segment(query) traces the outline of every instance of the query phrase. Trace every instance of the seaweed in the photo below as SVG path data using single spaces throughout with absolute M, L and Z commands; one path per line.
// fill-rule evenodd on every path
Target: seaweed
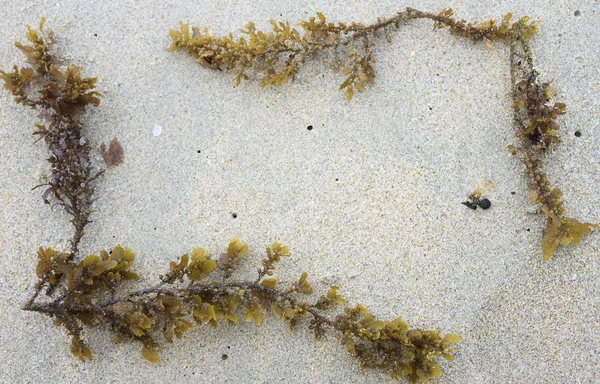
M 52 31 L 43 31 L 43 18 L 38 31 L 27 28 L 27 38 L 32 45 L 16 44 L 26 55 L 31 66 L 1 73 L 5 88 L 13 94 L 16 102 L 38 110 L 42 124 L 36 124 L 35 134 L 44 138 L 49 151 L 52 174 L 42 198 L 47 204 L 52 199 L 72 217 L 71 222 L 74 227 L 70 250 L 63 252 L 50 248 L 38 247 L 36 273 L 38 280 L 34 292 L 24 306 L 24 310 L 37 312 L 53 319 L 56 326 L 64 327 L 71 339 L 70 350 L 75 357 L 84 362 L 93 358 L 92 352 L 84 338 L 86 328 L 102 325 L 115 335 L 116 341 L 131 340 L 141 343 L 141 355 L 150 362 L 158 362 L 161 343 L 171 343 L 180 338 L 195 325 L 209 324 L 216 329 L 219 323 L 236 324 L 241 317 L 258 325 L 262 324 L 266 313 L 272 313 L 292 329 L 306 322 L 317 340 L 330 333 L 339 336 L 348 352 L 358 360 L 362 370 L 373 368 L 384 370 L 395 378 L 406 377 L 414 382 L 425 382 L 442 374 L 436 358 L 453 359 L 453 346 L 461 340 L 460 336 L 452 334 L 441 335 L 439 330 L 411 329 L 399 318 L 388 321 L 379 319 L 362 305 L 349 306 L 335 285 L 317 299 L 311 300 L 313 289 L 305 272 L 293 283 L 281 283 L 274 275 L 276 266 L 291 254 L 288 247 L 276 242 L 266 248 L 256 279 L 248 281 L 231 280 L 240 261 L 249 253 L 248 245 L 235 237 L 218 260 L 213 260 L 204 248 L 196 248 L 171 263 L 156 285 L 142 288 L 134 286 L 141 276 L 133 270 L 135 255 L 132 250 L 119 246 L 82 257 L 78 247 L 92 211 L 94 182 L 103 171 L 93 172 L 89 158 L 91 147 L 84 135 L 81 119 L 89 104 L 99 105 L 99 93 L 94 91 L 96 79 L 81 77 L 82 68 L 70 66 L 61 71 L 49 45 Z M 45 298 L 40 298 L 40 293 L 45 289 Z
M 376 368 L 386 371 L 394 378 L 406 377 L 415 382 L 425 382 L 442 374 L 435 357 L 441 356 L 452 361 L 453 346 L 461 340 L 461 336 L 450 334 L 441 337 L 439 330 L 411 329 L 399 318 L 388 321 L 380 320 L 362 305 L 350 306 L 340 294 L 337 286 L 330 287 L 327 293 L 310 302 L 307 298 L 314 293 L 305 271 L 294 283 L 282 284 L 273 276 L 276 265 L 284 258 L 291 256 L 288 247 L 276 242 L 267 248 L 255 281 L 227 281 L 235 269 L 235 263 L 223 272 L 203 248 L 197 248 L 170 264 L 169 270 L 155 286 L 127 292 L 124 287 L 127 281 L 138 281 L 139 275 L 132 270 L 135 255 L 131 250 L 117 246 L 109 252 L 101 250 L 100 255 L 89 255 L 79 262 L 69 261 L 67 257 L 51 249 L 39 248 L 38 278 L 50 285 L 61 274 L 67 277 L 58 296 L 47 302 L 36 302 L 24 308 L 53 317 L 56 326 L 64 326 L 72 339 L 71 352 L 83 362 L 93 357 L 83 337 L 83 326 L 105 325 L 119 340 L 133 340 L 141 343 L 141 354 L 149 362 L 158 362 L 161 343 L 172 343 L 195 325 L 209 324 L 216 329 L 220 323 L 235 324 L 242 318 L 261 326 L 266 313 L 270 313 L 293 329 L 305 322 L 318 340 L 328 333 L 335 332 L 350 354 L 358 359 L 362 370 Z M 247 252 L 248 246 L 235 237 L 230 243 L 225 254 L 233 261 L 238 254 Z M 341 308 L 336 315 L 329 315 L 335 308 Z
M 170 29 L 171 44 L 167 51 L 184 50 L 203 66 L 211 69 L 233 73 L 237 84 L 250 78 L 249 73 L 253 72 L 256 77 L 261 77 L 259 86 L 278 86 L 294 80 L 296 75 L 304 61 L 328 50 L 334 52 L 336 58 L 331 64 L 332 68 L 343 73 L 345 77 L 339 88 L 345 92 L 348 99 L 352 99 L 356 91 L 361 92 L 374 83 L 375 75 L 373 48 L 379 36 L 383 35 L 390 39 L 390 31 L 400 29 L 408 20 L 427 19 L 434 22 L 434 30 L 446 28 L 453 35 L 484 43 L 489 47 L 491 41 L 501 41 L 511 46 L 510 61 L 514 108 L 514 120 L 520 145 L 508 147 L 512 154 L 519 152 L 526 169 L 525 173 L 531 180 L 529 184 L 530 196 L 541 208 L 547 219 L 542 241 L 543 260 L 550 259 L 559 245 L 578 244 L 581 236 L 588 234 L 599 225 L 590 223 L 582 223 L 576 219 L 565 217 L 561 199 L 562 193 L 558 188 L 551 189 L 549 180 L 542 168 L 542 157 L 559 143 L 557 118 L 567 112 L 563 102 L 550 102 L 556 92 L 549 82 L 539 82 L 539 72 L 534 69 L 533 56 L 528 42 L 537 32 L 539 23 L 526 15 L 514 21 L 512 13 L 506 14 L 500 22 L 493 19 L 484 22 L 474 23 L 456 19 L 451 8 L 444 9 L 437 14 L 407 8 L 386 19 L 378 19 L 375 23 L 367 25 L 355 22 L 329 22 L 321 12 L 307 21 L 300 20 L 299 25 L 303 32 L 290 26 L 290 22 L 277 22 L 271 19 L 272 30 L 267 32 L 258 31 L 252 21 L 240 32 L 247 36 L 236 39 L 232 35 L 214 38 L 208 31 L 180 22 L 178 30 Z M 474 201 L 465 203 L 473 210 L 477 207 Z
M 45 203 L 49 204 L 52 197 L 70 216 L 74 231 L 71 241 L 71 248 L 66 258 L 69 262 L 75 257 L 86 225 L 90 222 L 91 207 L 95 181 L 104 171 L 93 172 L 89 157 L 91 147 L 82 132 L 83 127 L 80 120 L 88 105 L 99 106 L 101 95 L 94 90 L 96 79 L 81 77 L 82 68 L 70 65 L 62 70 L 57 67 L 58 60 L 50 53 L 49 43 L 53 37 L 53 32 L 44 30 L 45 19 L 41 18 L 38 32 L 27 25 L 26 38 L 32 45 L 26 45 L 16 42 L 15 46 L 23 52 L 31 66 L 19 69 L 15 64 L 12 72 L 0 71 L 0 77 L 4 82 L 4 88 L 12 93 L 16 102 L 37 110 L 41 123 L 35 123 L 36 129 L 33 134 L 43 138 L 50 153 L 48 160 L 51 166 L 51 177 L 47 182 L 35 187 L 45 187 L 42 197 Z M 41 280 L 30 303 L 38 296 L 40 286 L 45 284 L 46 280 Z M 53 290 L 54 283 L 48 289 Z
M 513 106 L 513 114 L 518 138 L 521 143 L 517 146 L 509 146 L 509 151 L 514 155 L 519 154 L 526 169 L 525 173 L 530 179 L 529 185 L 530 198 L 540 206 L 540 210 L 546 217 L 546 227 L 543 233 L 542 244 L 543 260 L 549 260 L 559 246 L 580 243 L 580 235 L 587 235 L 599 225 L 591 223 L 582 223 L 574 218 L 565 217 L 562 197 L 563 193 L 557 188 L 552 188 L 547 175 L 543 169 L 543 157 L 554 149 L 560 142 L 558 134 L 559 127 L 555 119 L 566 113 L 566 105 L 561 102 L 550 102 L 556 91 L 549 82 L 540 82 L 538 71 L 534 68 L 532 51 L 526 38 L 519 32 L 512 41 L 510 54 L 512 89 L 514 101 Z
M 451 34 L 477 41 L 510 40 L 518 33 L 525 37 L 530 37 L 535 33 L 538 23 L 529 21 L 528 17 L 522 17 L 519 21 L 511 22 L 512 14 L 507 14 L 499 24 L 494 20 L 478 23 L 469 23 L 463 20 L 455 20 L 452 9 L 444 9 L 438 14 L 423 12 L 412 8 L 408 8 L 387 19 L 378 19 L 376 23 L 365 25 L 361 23 L 330 22 L 320 11 L 317 16 L 299 22 L 299 26 L 304 32 L 290 26 L 290 22 L 280 22 L 269 20 L 273 30 L 266 32 L 258 31 L 254 23 L 250 22 L 240 32 L 245 36 L 237 39 L 232 36 L 213 37 L 206 28 L 202 31 L 197 27 L 181 22 L 178 30 L 170 29 L 171 44 L 167 51 L 184 50 L 202 66 L 219 71 L 225 70 L 233 74 L 237 84 L 250 78 L 249 73 L 253 71 L 260 79 L 260 86 L 279 86 L 294 80 L 296 74 L 305 60 L 329 50 L 335 52 L 336 58 L 331 64 L 334 70 L 342 72 L 345 77 L 339 88 L 344 91 L 348 99 L 352 99 L 355 91 L 362 92 L 374 82 L 375 75 L 372 45 L 379 34 L 389 37 L 391 30 L 398 29 L 412 19 L 429 19 L 434 21 L 434 29 L 448 27 Z

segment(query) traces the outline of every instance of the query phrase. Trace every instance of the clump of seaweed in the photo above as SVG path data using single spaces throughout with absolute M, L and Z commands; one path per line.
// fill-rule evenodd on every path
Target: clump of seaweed
M 45 303 L 34 303 L 25 309 L 39 312 L 54 318 L 56 326 L 64 326 L 72 337 L 71 352 L 83 361 L 93 357 L 82 336 L 83 326 L 103 325 L 113 332 L 119 340 L 135 340 L 142 344 L 141 355 L 152 363 L 159 360 L 158 350 L 162 342 L 172 343 L 195 325 L 209 324 L 216 329 L 219 323 L 236 324 L 241 318 L 261 326 L 267 311 L 286 323 L 293 329 L 305 321 L 318 340 L 330 332 L 337 333 L 350 354 L 358 358 L 362 370 L 369 368 L 378 368 L 388 372 L 394 378 L 408 377 L 413 382 L 423 382 L 441 375 L 441 371 L 436 359 L 440 355 L 451 361 L 454 344 L 461 340 L 460 336 L 448 334 L 442 337 L 439 330 L 431 331 L 410 328 L 399 318 L 389 321 L 380 320 L 361 305 L 349 306 L 339 292 L 337 286 L 331 286 L 326 294 L 311 302 L 308 298 L 314 293 L 306 272 L 302 273 L 296 282 L 282 284 L 277 277 L 273 277 L 275 267 L 283 258 L 291 255 L 287 247 L 277 242 L 268 247 L 255 281 L 228 281 L 235 268 L 235 263 L 229 263 L 227 270 L 222 270 L 203 248 L 197 248 L 170 264 L 170 269 L 156 286 L 123 293 L 125 281 L 139 279 L 139 275 L 131 270 L 135 254 L 131 250 L 117 246 L 111 252 L 102 251 L 99 256 L 91 254 L 79 262 L 68 261 L 66 255 L 53 250 L 40 248 L 38 255 L 38 278 L 50 284 L 62 275 L 67 277 L 57 297 Z M 248 246 L 235 237 L 230 243 L 225 254 L 229 260 L 237 260 L 248 252 Z M 343 308 L 337 315 L 327 315 L 337 308 Z
M 579 244 L 581 235 L 587 235 L 599 225 L 590 223 L 581 223 L 578 219 L 565 217 L 565 211 L 563 207 L 562 192 L 557 188 L 551 188 L 549 179 L 542 167 L 543 163 L 542 157 L 560 143 L 557 131 L 559 127 L 555 119 L 566 112 L 566 105 L 561 102 L 551 102 L 552 97 L 557 93 L 550 82 L 542 82 L 538 80 L 539 73 L 534 69 L 532 52 L 527 39 L 518 34 L 511 41 L 511 77 L 513 86 L 514 110 L 514 119 L 517 130 L 517 135 L 521 143 L 518 147 L 510 146 L 509 150 L 514 154 L 520 153 L 521 159 L 526 168 L 525 173 L 530 178 L 529 189 L 531 199 L 539 204 L 541 212 L 546 216 L 547 222 L 542 241 L 543 259 L 548 260 L 553 256 L 559 245 Z
M 40 111 L 39 117 L 46 123 L 36 125 L 36 134 L 44 138 L 51 153 L 52 177 L 42 198 L 47 202 L 51 196 L 71 215 L 74 232 L 70 250 L 65 252 L 43 247 L 38 248 L 36 273 L 38 280 L 35 291 L 22 309 L 53 317 L 55 325 L 64 327 L 71 338 L 70 351 L 81 361 L 92 359 L 92 353 L 84 339 L 84 327 L 105 326 L 120 340 L 132 340 L 141 342 L 141 355 L 150 362 L 158 362 L 161 342 L 171 343 L 196 325 L 209 324 L 216 328 L 219 323 L 236 324 L 240 316 L 259 325 L 263 322 L 265 313 L 270 312 L 293 329 L 305 322 L 318 340 L 329 332 L 337 334 L 350 354 L 358 358 L 362 370 L 373 368 L 385 370 L 394 378 L 406 377 L 414 382 L 425 382 L 442 374 L 436 359 L 440 356 L 452 361 L 453 346 L 462 339 L 459 335 L 447 334 L 442 337 L 439 330 L 410 329 L 400 318 L 389 321 L 380 320 L 362 305 L 348 306 L 335 285 L 316 300 L 309 300 L 314 291 L 305 272 L 294 282 L 281 284 L 274 274 L 276 266 L 283 258 L 291 256 L 288 247 L 276 242 L 267 248 L 256 278 L 250 281 L 230 281 L 238 264 L 248 253 L 248 246 L 235 237 L 217 261 L 212 259 L 204 248 L 197 248 L 170 263 L 169 269 L 156 285 L 136 290 L 133 285 L 140 277 L 133 269 L 135 253 L 118 245 L 111 250 L 88 255 L 80 260 L 78 247 L 89 219 L 94 189 L 92 183 L 100 173 L 93 175 L 89 160 L 90 145 L 82 132 L 80 117 L 88 104 L 99 105 L 98 93 L 94 91 L 95 79 L 81 77 L 81 68 L 69 66 L 63 71 L 59 70 L 48 46 L 52 32 L 43 32 L 43 18 L 38 32 L 28 27 L 27 37 L 33 46 L 17 45 L 26 55 L 32 67 L 0 73 L 6 87 L 14 96 L 16 101 Z M 45 300 L 37 297 L 46 288 Z
M 518 149 L 527 168 L 526 174 L 532 179 L 529 186 L 533 200 L 540 204 L 541 210 L 547 217 L 547 223 L 542 242 L 544 260 L 550 259 L 559 245 L 578 244 L 581 235 L 589 234 L 598 225 L 587 223 L 581 223 L 576 219 L 564 217 L 561 198 L 562 194 L 558 188 L 550 189 L 550 183 L 542 167 L 541 156 L 559 143 L 557 118 L 566 112 L 566 105 L 560 102 L 550 103 L 555 91 L 548 82 L 543 83 L 538 80 L 538 73 L 533 66 L 533 59 L 528 41 L 536 34 L 539 21 L 532 21 L 527 15 L 513 22 L 513 13 L 506 14 L 500 22 L 493 19 L 484 22 L 474 23 L 455 19 L 452 9 L 444 9 L 437 14 L 407 8 L 393 16 L 368 25 L 359 23 L 329 22 L 321 12 L 307 21 L 300 21 L 299 25 L 303 32 L 291 27 L 289 22 L 277 22 L 271 19 L 272 31 L 266 32 L 257 31 L 254 23 L 249 23 L 240 31 L 248 37 L 236 39 L 232 36 L 214 37 L 208 32 L 181 22 L 179 30 L 170 30 L 172 41 L 168 51 L 184 50 L 200 64 L 211 69 L 228 71 L 234 75 L 237 85 L 243 79 L 248 79 L 250 70 L 262 78 L 259 85 L 281 85 L 293 80 L 302 63 L 307 59 L 328 50 L 335 52 L 337 58 L 332 64 L 333 68 L 342 72 L 346 77 L 339 87 L 345 91 L 348 99 L 352 99 L 355 91 L 363 92 L 366 86 L 373 84 L 375 76 L 373 46 L 378 35 L 385 35 L 389 40 L 389 32 L 414 19 L 428 19 L 434 21 L 434 29 L 448 28 L 450 33 L 477 42 L 482 41 L 488 45 L 492 41 L 502 41 L 511 46 L 511 65 L 515 118 L 519 138 L 523 144 Z M 466 203 L 471 208 L 477 208 L 473 203 Z M 516 154 L 517 148 L 512 146 L 510 150 Z
M 89 157 L 91 148 L 87 140 L 82 134 L 82 126 L 80 118 L 90 104 L 97 106 L 100 102 L 100 94 L 94 90 L 96 79 L 81 77 L 82 68 L 70 65 L 61 70 L 57 66 L 58 61 L 50 52 L 49 43 L 53 36 L 53 32 L 43 30 L 45 19 L 41 18 L 38 32 L 27 26 L 26 38 L 31 44 L 26 46 L 16 41 L 15 46 L 25 54 L 30 67 L 19 68 L 15 65 L 12 72 L 0 71 L 0 77 L 4 82 L 4 88 L 12 93 L 16 102 L 37 110 L 41 123 L 35 124 L 36 130 L 32 133 L 43 138 L 50 153 L 48 161 L 51 165 L 51 176 L 49 181 L 34 188 L 47 187 L 41 196 L 45 203 L 50 203 L 51 196 L 72 217 L 71 222 L 75 229 L 69 253 L 66 258 L 70 261 L 75 257 L 78 247 L 91 213 L 92 197 L 94 189 L 93 182 L 103 171 L 93 173 Z M 47 281 L 39 281 L 42 286 Z M 32 300 L 37 296 L 38 289 Z
M 341 70 L 345 78 L 339 89 L 344 90 L 348 99 L 352 98 L 355 91 L 363 92 L 366 86 L 373 83 L 375 76 L 373 51 L 371 47 L 378 35 L 387 35 L 391 30 L 398 29 L 408 21 L 415 19 L 429 19 L 434 21 L 434 29 L 448 27 L 452 34 L 468 38 L 474 41 L 485 40 L 511 40 L 517 32 L 528 38 L 536 32 L 537 22 L 529 22 L 529 18 L 525 17 L 516 22 L 511 22 L 512 14 L 507 14 L 499 24 L 494 19 L 481 23 L 469 23 L 463 20 L 455 20 L 452 9 L 444 9 L 438 14 L 428 13 L 408 8 L 387 19 L 378 19 L 376 23 L 368 25 L 360 23 L 329 22 L 321 12 L 307 20 L 298 22 L 302 32 L 290 26 L 290 22 L 277 22 L 271 19 L 272 30 L 268 32 L 258 31 L 254 23 L 250 22 L 240 31 L 246 37 L 241 37 L 236 40 L 233 36 L 213 37 L 208 31 L 180 22 L 179 30 L 170 30 L 171 44 L 168 51 L 184 50 L 203 66 L 217 70 L 225 70 L 233 74 L 238 85 L 242 80 L 249 79 L 249 74 L 252 70 L 261 77 L 260 86 L 278 86 L 293 81 L 302 63 L 307 59 L 328 50 L 332 50 L 337 58 L 331 65 L 336 70 Z

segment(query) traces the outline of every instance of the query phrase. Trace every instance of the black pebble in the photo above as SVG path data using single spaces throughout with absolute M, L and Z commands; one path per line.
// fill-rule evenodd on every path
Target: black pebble
M 478 204 L 481 208 L 485 210 L 490 208 L 491 207 L 491 203 L 489 199 L 485 198 L 478 202 Z

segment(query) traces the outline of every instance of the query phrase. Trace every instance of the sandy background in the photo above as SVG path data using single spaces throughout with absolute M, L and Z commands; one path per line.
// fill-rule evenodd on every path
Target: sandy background
M 498 43 L 495 50 L 433 30 L 430 22 L 414 21 L 376 46 L 376 84 L 350 102 L 337 89 L 343 78 L 321 61 L 306 63 L 294 84 L 274 89 L 261 89 L 252 81 L 235 88 L 230 76 L 200 67 L 182 53 L 167 53 L 168 31 L 182 19 L 221 35 L 238 29 L 251 20 L 264 29 L 272 19 L 296 21 L 321 11 L 332 20 L 370 23 L 409 6 L 436 12 L 447 6 L 468 20 L 482 20 L 512 12 L 541 19 L 540 32 L 532 42 L 537 64 L 544 79 L 555 79 L 559 99 L 567 104 L 569 113 L 559 119 L 561 143 L 547 168 L 551 181 L 565 193 L 567 211 L 582 220 L 600 223 L 600 114 L 600 5 L 598 1 L 359 1 L 227 1 L 163 2 L 0 1 L 0 69 L 24 62 L 11 42 L 24 39 L 25 24 L 36 25 L 43 14 L 57 37 L 56 51 L 72 63 L 83 66 L 85 76 L 97 76 L 104 103 L 88 115 L 86 134 L 97 148 L 117 136 L 125 151 L 125 163 L 108 171 L 98 184 L 96 210 L 80 249 L 90 253 L 119 244 L 134 249 L 145 284 L 152 284 L 174 258 L 201 245 L 217 256 L 236 234 L 249 244 L 252 251 L 240 268 L 239 278 L 251 278 L 266 246 L 277 240 L 289 245 L 294 256 L 280 265 L 279 276 L 288 281 L 307 271 L 319 295 L 336 283 L 351 303 L 361 302 L 385 320 L 400 316 L 411 325 L 464 335 L 452 362 L 441 361 L 444 374 L 438 383 L 588 383 L 600 380 L 599 235 L 589 235 L 581 245 L 559 250 L 551 262 L 541 262 L 541 233 L 544 221 L 528 198 L 521 162 L 507 153 L 506 146 L 516 142 L 512 125 L 507 48 Z M 30 191 L 49 175 L 46 148 L 32 137 L 34 113 L 14 104 L 8 92 L 1 92 L 0 105 L 0 382 L 70 382 L 359 383 L 392 382 L 385 373 L 369 371 L 364 375 L 335 338 L 315 342 L 305 326 L 292 333 L 270 316 L 260 329 L 249 323 L 217 329 L 197 328 L 180 342 L 164 346 L 160 363 L 154 366 L 141 358 L 138 343 L 113 344 L 106 330 L 92 330 L 87 337 L 95 359 L 84 365 L 70 355 L 68 338 L 44 316 L 19 310 L 35 283 L 36 248 L 41 245 L 66 249 L 72 231 L 62 210 L 42 205 L 41 190 Z M 471 211 L 459 203 L 488 179 L 495 187 L 487 193 L 494 206 L 489 211 Z M 153 137 L 154 125 L 163 126 L 162 135 Z M 93 161 L 103 165 L 98 150 Z

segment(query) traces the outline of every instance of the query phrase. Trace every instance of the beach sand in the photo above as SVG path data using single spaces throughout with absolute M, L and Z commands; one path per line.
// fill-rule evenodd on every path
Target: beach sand
M 25 61 L 11 42 L 23 41 L 26 23 L 36 27 L 42 15 L 56 35 L 56 52 L 68 62 L 85 67 L 82 75 L 97 77 L 103 104 L 85 116 L 85 133 L 93 144 L 94 165 L 104 166 L 99 147 L 116 137 L 124 148 L 125 163 L 108 170 L 97 183 L 95 211 L 80 248 L 83 255 L 120 244 L 137 252 L 136 269 L 143 276 L 142 285 L 152 285 L 177 257 L 201 245 L 217 258 L 235 235 L 251 247 L 234 278 L 253 279 L 266 246 L 277 240 L 289 246 L 293 256 L 281 262 L 276 273 L 282 281 L 294 281 L 305 270 L 318 296 L 335 284 L 351 304 L 362 303 L 381 319 L 403 318 L 410 326 L 463 335 L 452 361 L 440 360 L 443 374 L 437 383 L 588 383 L 600 380 L 600 237 L 594 232 L 580 244 L 559 249 L 549 262 L 542 262 L 541 238 L 545 220 L 530 199 L 521 161 L 507 152 L 508 145 L 517 143 L 512 120 L 508 47 L 496 42 L 491 49 L 431 28 L 429 21 L 412 21 L 375 45 L 375 84 L 349 102 L 338 88 L 344 77 L 330 69 L 325 56 L 305 62 L 294 83 L 277 88 L 260 88 L 252 80 L 237 87 L 228 74 L 203 68 L 182 52 L 168 53 L 168 31 L 183 20 L 222 36 L 253 20 L 259 29 L 269 28 L 268 19 L 296 21 L 323 12 L 330 20 L 370 23 L 410 6 L 433 13 L 450 6 L 460 19 L 484 20 L 511 12 L 542 20 L 532 45 L 541 79 L 554 80 L 558 100 L 567 103 L 568 113 L 559 118 L 561 145 L 546 158 L 550 182 L 564 192 L 568 216 L 600 223 L 600 53 L 600 4 L 596 1 L 406 1 L 297 1 L 96 2 L 80 1 L 23 2 L 3 0 L 1 6 L 0 68 L 7 70 Z M 71 234 L 68 217 L 59 207 L 42 204 L 41 190 L 30 190 L 50 174 L 45 146 L 31 135 L 36 113 L 18 105 L 6 91 L 0 93 L 0 301 L 0 383 L 159 383 L 166 382 L 255 383 L 392 383 L 386 373 L 369 370 L 362 376 L 358 365 L 334 336 L 316 342 L 305 325 L 292 332 L 270 315 L 260 329 L 247 321 L 232 327 L 197 327 L 180 341 L 162 346 L 160 363 L 152 364 L 141 358 L 139 343 L 114 344 L 110 332 L 98 327 L 84 333 L 95 358 L 83 364 L 69 352 L 69 338 L 46 317 L 19 309 L 35 286 L 36 250 L 41 246 L 66 250 Z M 492 209 L 473 211 L 461 204 L 474 189 L 487 183 Z

